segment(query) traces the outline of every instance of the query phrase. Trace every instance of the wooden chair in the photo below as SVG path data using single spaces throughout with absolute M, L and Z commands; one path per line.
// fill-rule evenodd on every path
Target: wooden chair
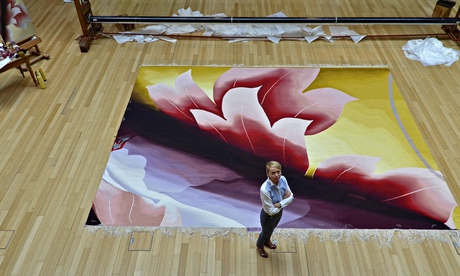
M 20 49 L 24 50 L 28 52 L 30 56 L 29 57 L 30 64 L 33 64 L 43 59 L 49 59 L 50 57 L 49 55 L 41 51 L 38 46 L 39 43 L 42 42 L 41 38 L 36 36 L 33 36 L 21 41 L 20 42 L 16 44 L 19 45 Z M 27 71 L 28 69 L 25 65 L 21 65 L 21 70 L 23 71 Z

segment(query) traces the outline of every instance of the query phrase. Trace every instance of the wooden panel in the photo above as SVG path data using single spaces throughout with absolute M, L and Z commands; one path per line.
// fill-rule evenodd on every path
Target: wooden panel
M 286 237 L 279 235 L 276 238 L 276 240 L 272 240 L 277 243 L 277 248 L 272 252 L 279 253 L 297 253 L 296 243 L 296 239 L 291 237 Z
M 14 231 L 12 230 L 0 230 L 0 249 L 6 249 L 8 246 L 11 240 L 14 233 Z
M 129 251 L 149 251 L 152 249 L 153 237 L 153 233 L 149 232 L 132 232 L 131 237 L 128 248 Z

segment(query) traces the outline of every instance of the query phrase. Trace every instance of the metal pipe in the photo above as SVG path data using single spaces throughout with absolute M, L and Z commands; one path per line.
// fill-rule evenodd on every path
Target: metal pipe
M 267 36 L 240 36 L 236 35 L 234 36 L 230 35 L 226 36 L 207 36 L 201 35 L 179 34 L 151 34 L 143 32 L 130 32 L 101 32 L 100 34 L 107 36 L 120 35 L 139 35 L 155 37 L 188 38 L 195 39 L 193 38 L 204 39 L 214 39 L 218 38 L 227 39 L 267 39 Z M 411 33 L 409 34 L 362 34 L 367 38 L 396 38 L 419 37 L 435 37 L 439 38 L 449 36 L 445 33 Z M 293 40 L 304 39 L 304 36 L 283 36 L 282 39 Z M 332 36 L 333 38 L 338 39 L 343 39 L 350 38 L 350 35 L 340 35 L 338 36 Z
M 391 24 L 418 25 L 422 24 L 431 25 L 456 25 L 460 24 L 460 18 L 452 17 L 445 18 L 427 17 L 340 17 L 305 18 L 301 17 L 216 17 L 166 17 L 144 16 L 97 16 L 91 15 L 88 17 L 89 23 L 118 23 L 122 24 L 163 23 L 272 23 L 279 24 L 292 23 L 319 24 L 375 24 L 384 25 Z

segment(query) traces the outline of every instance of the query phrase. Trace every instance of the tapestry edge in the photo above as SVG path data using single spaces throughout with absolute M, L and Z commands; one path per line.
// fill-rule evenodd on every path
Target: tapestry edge
M 408 229 L 308 229 L 277 228 L 273 235 L 275 239 L 282 237 L 294 238 L 300 241 L 307 242 L 309 237 L 315 237 L 321 242 L 332 241 L 336 243 L 343 242 L 351 242 L 357 239 L 363 242 L 375 242 L 380 247 L 391 247 L 395 238 L 406 241 L 410 243 L 433 242 L 438 242 L 460 244 L 460 231 L 456 230 L 430 230 Z M 124 235 L 128 236 L 135 232 L 150 232 L 153 234 L 159 232 L 164 235 L 173 236 L 178 232 L 184 235 L 200 235 L 204 238 L 219 237 L 231 238 L 235 235 L 241 238 L 248 237 L 252 242 L 257 239 L 258 232 L 247 231 L 247 228 L 219 228 L 203 227 L 195 228 L 189 227 L 185 228 L 175 227 L 164 227 L 138 226 L 134 227 L 124 226 L 84 226 L 88 231 L 93 234 L 100 232 L 105 236 L 114 237 Z

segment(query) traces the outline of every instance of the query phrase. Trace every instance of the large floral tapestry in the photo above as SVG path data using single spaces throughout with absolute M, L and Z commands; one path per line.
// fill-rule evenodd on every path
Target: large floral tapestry
M 88 221 L 106 226 L 220 227 L 225 228 L 258 228 L 261 205 L 259 187 L 266 178 L 265 163 L 270 160 L 278 160 L 296 199 L 285 210 L 280 224 L 282 228 L 354 229 L 458 229 L 458 207 L 444 179 L 418 129 L 388 68 L 251 68 L 160 66 L 142 66 L 131 99 L 116 138 Z

